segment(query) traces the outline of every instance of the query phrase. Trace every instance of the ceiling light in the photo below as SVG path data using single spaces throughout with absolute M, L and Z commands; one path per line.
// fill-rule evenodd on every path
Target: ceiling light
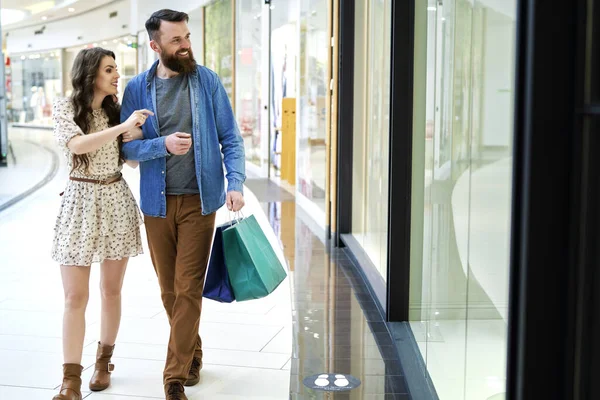
M 103 45 L 107 45 L 108 42 L 107 41 L 103 41 L 102 43 Z
M 72 8 L 68 8 L 69 13 L 70 12 L 74 12 L 75 10 L 75 9 L 71 7 Z
M 46 20 L 49 18 L 47 16 L 43 16 L 42 19 L 42 20 Z

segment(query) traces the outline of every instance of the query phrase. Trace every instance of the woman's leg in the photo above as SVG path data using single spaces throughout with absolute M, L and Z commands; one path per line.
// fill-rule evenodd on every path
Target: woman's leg
M 61 266 L 61 270 L 65 299 L 63 322 L 63 350 L 64 362 L 67 364 L 81 364 L 82 355 L 85 332 L 85 313 L 89 297 L 89 286 L 90 266 Z
M 129 258 L 125 258 L 121 260 L 104 260 L 101 265 L 101 277 L 100 286 L 102 299 L 101 308 L 101 332 L 100 341 L 102 345 L 113 346 L 115 343 L 120 324 L 121 316 L 121 291 L 127 264 Z

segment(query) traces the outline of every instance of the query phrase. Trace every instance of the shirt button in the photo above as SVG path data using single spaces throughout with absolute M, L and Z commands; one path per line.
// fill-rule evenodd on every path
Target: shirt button
M 165 174 L 165 171 L 162 171 L 162 174 Z
M 161 191 L 161 195 L 164 195 L 164 191 Z

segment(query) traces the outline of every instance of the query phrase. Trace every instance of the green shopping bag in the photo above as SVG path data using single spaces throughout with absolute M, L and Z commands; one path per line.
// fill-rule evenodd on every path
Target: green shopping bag
M 262 298 L 273 292 L 286 277 L 286 273 L 270 243 L 253 215 L 243 219 L 236 224 L 223 231 L 223 248 L 231 285 L 234 292 L 236 301 L 241 301 Z

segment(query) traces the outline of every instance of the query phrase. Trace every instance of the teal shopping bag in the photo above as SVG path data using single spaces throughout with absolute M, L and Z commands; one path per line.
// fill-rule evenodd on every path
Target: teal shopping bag
M 286 273 L 275 252 L 254 216 L 249 217 L 241 220 L 236 224 L 223 231 L 223 248 L 231 285 L 233 289 L 236 301 L 241 301 L 262 298 L 273 292 L 286 277 Z

